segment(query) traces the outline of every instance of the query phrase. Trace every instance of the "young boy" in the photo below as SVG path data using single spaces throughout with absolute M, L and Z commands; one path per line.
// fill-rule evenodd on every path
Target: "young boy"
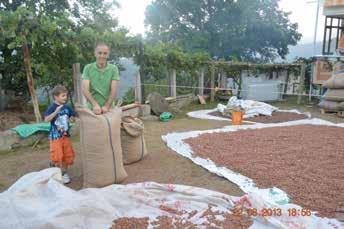
M 70 183 L 71 180 L 67 173 L 67 168 L 73 164 L 74 158 L 74 153 L 70 139 L 69 128 L 69 122 L 74 120 L 75 112 L 68 106 L 66 104 L 68 96 L 67 97 L 68 91 L 64 86 L 57 86 L 53 89 L 52 94 L 54 99 L 54 103 L 49 106 L 47 110 L 44 114 L 44 122 L 51 122 L 50 133 L 49 131 L 50 151 L 50 158 L 53 164 L 58 167 L 62 169 L 62 176 L 64 184 Z

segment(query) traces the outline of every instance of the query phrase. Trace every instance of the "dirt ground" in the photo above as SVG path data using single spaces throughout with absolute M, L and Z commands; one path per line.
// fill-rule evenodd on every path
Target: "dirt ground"
M 141 162 L 124 167 L 129 175 L 123 184 L 147 181 L 153 181 L 163 183 L 169 183 L 182 184 L 200 187 L 218 191 L 232 195 L 242 195 L 243 193 L 236 185 L 201 168 L 185 158 L 178 155 L 167 147 L 161 139 L 161 135 L 172 132 L 179 132 L 195 130 L 200 130 L 220 128 L 231 123 L 224 121 L 215 121 L 187 118 L 185 114 L 189 111 L 204 109 L 211 109 L 216 107 L 217 103 L 208 103 L 205 105 L 190 105 L 179 114 L 172 121 L 165 123 L 154 121 L 145 121 L 145 138 L 150 155 Z M 20 177 L 30 172 L 37 171 L 47 168 L 49 159 L 49 147 L 47 143 L 39 144 L 38 148 L 32 149 L 31 147 L 21 148 L 8 152 L 0 152 L 0 166 L 1 170 L 0 177 L 0 192 L 3 191 L 16 181 Z M 282 109 L 296 109 L 311 112 L 313 116 L 337 123 L 344 122 L 344 119 L 338 117 L 330 114 L 320 114 L 319 110 L 315 104 L 313 107 L 298 106 L 293 103 L 282 102 L 271 104 Z M 74 189 L 80 189 L 82 185 L 82 168 L 80 154 L 80 148 L 78 144 L 78 137 L 74 135 L 73 140 L 76 156 L 76 162 L 70 171 L 73 181 L 69 186 Z
M 228 122 L 208 121 L 196 119 L 183 118 L 176 119 L 166 123 L 154 121 L 145 121 L 145 137 L 149 154 L 143 161 L 124 167 L 129 175 L 123 184 L 151 181 L 162 183 L 168 183 L 181 184 L 205 188 L 237 196 L 243 194 L 241 190 L 235 185 L 222 178 L 208 172 L 202 168 L 194 164 L 189 160 L 178 155 L 168 148 L 161 139 L 161 136 L 170 132 L 179 132 L 191 130 L 202 130 L 214 128 L 220 128 L 228 124 Z M 47 168 L 49 160 L 49 149 L 48 144 L 41 144 L 38 149 L 26 148 L 22 148 L 12 152 L 0 153 L 0 166 L 1 170 L 0 177 L 0 191 L 4 190 L 26 173 L 37 171 Z M 82 185 L 82 167 L 80 155 L 80 148 L 78 144 L 78 137 L 74 137 L 73 141 L 76 154 L 76 162 L 70 171 L 72 182 L 69 186 L 74 189 L 80 189 Z

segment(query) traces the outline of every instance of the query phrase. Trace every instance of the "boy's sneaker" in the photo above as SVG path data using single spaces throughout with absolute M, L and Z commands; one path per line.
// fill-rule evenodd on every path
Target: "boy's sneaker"
M 49 168 L 55 167 L 54 163 L 51 161 L 49 163 Z
M 66 184 L 70 183 L 71 181 L 71 179 L 67 173 L 64 173 L 62 176 L 63 183 Z

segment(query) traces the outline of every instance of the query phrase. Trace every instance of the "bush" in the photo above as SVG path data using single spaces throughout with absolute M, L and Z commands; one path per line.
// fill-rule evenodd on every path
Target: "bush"
M 131 104 L 135 102 L 135 92 L 134 88 L 130 88 L 125 94 L 123 97 L 123 104 L 121 105 L 124 105 Z

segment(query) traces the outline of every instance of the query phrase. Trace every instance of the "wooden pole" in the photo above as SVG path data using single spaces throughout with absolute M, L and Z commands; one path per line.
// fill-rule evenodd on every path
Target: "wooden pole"
M 143 43 L 141 40 L 139 43 L 139 66 L 140 66 L 139 70 L 141 85 L 141 98 L 143 104 L 145 101 L 145 96 L 144 79 L 145 75 L 144 68 L 144 48 Z
M 211 82 L 210 80 L 211 93 L 210 97 L 211 102 L 214 102 L 215 100 L 215 68 L 214 64 L 211 64 L 210 69 L 211 67 L 210 71 L 211 69 Z
M 2 99 L 4 96 L 4 94 L 2 88 L 2 80 L 3 76 L 2 78 L 2 73 L 0 73 L 0 112 L 4 110 L 5 108 L 5 104 L 2 104 L 6 102 Z
M 306 66 L 307 65 L 303 64 L 301 66 L 301 73 L 299 81 L 298 93 L 297 104 L 301 104 L 302 98 L 302 96 L 304 92 L 304 82 L 305 78 Z
M 0 74 L 0 96 L 4 95 L 2 93 L 2 82 L 3 76 L 1 72 Z
M 287 73 L 284 87 L 282 98 L 285 98 L 287 93 L 288 88 L 288 84 L 290 76 L 290 73 L 288 69 L 286 72 L 286 75 Z
M 177 96 L 176 89 L 176 70 L 174 69 L 172 69 L 169 76 L 169 89 L 170 87 L 169 96 L 171 97 L 175 97 Z
M 31 57 L 27 43 L 25 42 L 22 47 L 23 54 L 24 58 L 24 62 L 27 79 L 28 86 L 32 101 L 36 120 L 37 123 L 42 121 L 42 118 L 39 109 L 38 99 L 35 91 L 33 78 L 32 73 Z
M 80 68 L 80 63 L 77 63 L 73 64 L 73 77 L 74 95 L 74 101 L 79 104 L 82 105 L 86 105 L 86 99 L 83 94 L 82 91 L 82 80 Z
M 239 77 L 239 82 L 237 96 L 239 98 L 241 98 L 242 94 L 242 83 L 243 79 L 242 74 L 243 74 L 242 70 L 240 70 Z
M 141 89 L 141 99 L 143 104 L 145 101 L 145 95 L 144 80 L 144 75 L 143 70 L 142 72 L 140 68 L 139 74 L 140 73 Z
M 172 96 L 171 95 L 171 75 L 170 77 L 171 73 L 171 70 L 169 69 L 166 70 L 167 86 L 168 84 L 167 90 L 168 88 L 167 93 L 168 97 Z
M 142 99 L 141 84 L 141 79 L 140 72 L 139 70 L 136 76 L 136 80 L 135 95 L 135 101 L 141 104 L 143 103 Z
M 220 88 L 226 88 L 227 84 L 226 86 L 227 78 L 227 77 L 224 71 L 222 69 L 221 73 L 220 84 Z
M 72 65 L 73 75 L 73 92 L 74 90 L 73 97 L 74 103 L 77 103 L 81 105 L 81 101 L 80 99 L 78 85 L 78 81 L 77 68 L 80 68 L 80 64 L 79 63 L 75 63 Z
M 199 79 L 198 86 L 199 87 L 198 90 L 198 94 L 201 96 L 205 95 L 204 94 L 204 69 L 203 67 L 200 71 L 199 75 Z

